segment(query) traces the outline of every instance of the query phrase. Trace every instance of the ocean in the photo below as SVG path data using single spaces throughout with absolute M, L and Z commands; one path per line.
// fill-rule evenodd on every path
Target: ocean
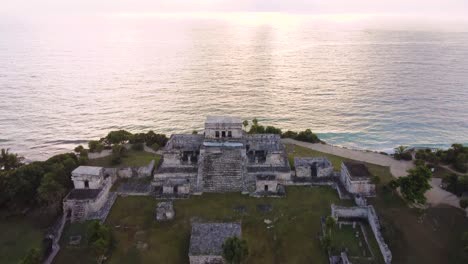
M 0 148 L 9 148 L 31 160 L 42 160 L 54 154 L 68 151 L 88 140 L 103 137 L 111 130 L 124 129 L 135 132 L 152 130 L 167 134 L 189 132 L 202 129 L 205 115 L 229 115 L 248 119 L 257 118 L 261 124 L 294 130 L 311 129 L 328 143 L 351 148 L 388 151 L 399 145 L 445 147 L 455 142 L 468 144 L 468 33 L 433 31 L 403 31 L 323 28 L 311 22 L 285 23 L 238 23 L 220 18 L 215 19 L 158 17 L 145 19 L 111 18 L 89 21 L 56 21 L 52 23 L 20 23 L 0 24 Z

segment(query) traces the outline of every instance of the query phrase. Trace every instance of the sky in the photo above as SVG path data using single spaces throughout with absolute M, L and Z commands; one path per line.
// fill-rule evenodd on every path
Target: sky
M 405 21 L 405 23 L 424 24 L 424 23 L 433 25 L 444 24 L 454 27 L 464 24 L 468 25 L 468 0 L 237 0 L 233 1 L 221 0 L 169 0 L 165 1 L 159 0 L 13 0 L 1 0 L 0 19 L 24 20 L 49 19 L 63 17 L 77 17 L 103 16 L 123 14 L 133 14 L 192 13 L 253 12 L 272 12 L 284 14 L 297 14 L 313 16 L 335 15 L 354 15 L 354 17 L 367 17 L 382 18 L 388 23 Z

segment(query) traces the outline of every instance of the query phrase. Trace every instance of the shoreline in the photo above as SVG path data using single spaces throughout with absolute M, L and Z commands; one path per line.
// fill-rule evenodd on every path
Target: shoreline
M 407 176 L 406 170 L 416 167 L 412 161 L 395 160 L 392 156 L 384 155 L 379 153 L 348 149 L 336 146 L 325 144 L 316 144 L 289 139 L 282 139 L 283 143 L 292 144 L 312 149 L 317 151 L 351 159 L 388 167 L 389 167 L 392 175 L 395 178 Z M 440 179 L 432 178 L 430 183 L 432 187 L 429 191 L 426 192 L 427 203 L 433 206 L 441 205 L 443 204 L 462 209 L 459 204 L 460 198 L 453 194 L 440 188 Z M 468 216 L 468 208 L 464 211 L 466 211 Z

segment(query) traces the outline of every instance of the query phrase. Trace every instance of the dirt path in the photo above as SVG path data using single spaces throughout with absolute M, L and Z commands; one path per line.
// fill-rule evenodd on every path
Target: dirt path
M 361 161 L 378 165 L 390 167 L 391 174 L 395 177 L 401 177 L 407 175 L 406 171 L 414 166 L 413 162 L 409 161 L 398 161 L 389 156 L 384 155 L 372 152 L 368 152 L 357 150 L 347 149 L 335 146 L 324 144 L 315 144 L 293 140 L 294 139 L 283 139 L 283 143 L 293 144 L 312 149 L 318 151 L 355 160 Z M 427 192 L 426 193 L 427 202 L 433 206 L 441 204 L 445 204 L 460 208 L 459 203 L 459 198 L 451 193 L 440 188 L 440 179 L 432 178 L 431 183 L 432 189 Z

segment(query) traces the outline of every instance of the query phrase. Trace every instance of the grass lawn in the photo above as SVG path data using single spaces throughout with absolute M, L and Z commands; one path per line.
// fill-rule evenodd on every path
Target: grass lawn
M 29 219 L 16 217 L 14 218 L 0 219 L 0 262 L 6 264 L 17 264 L 24 257 L 25 257 L 29 250 L 35 247 L 41 248 L 44 234 L 44 230 L 36 227 Z
M 320 232 L 320 216 L 330 215 L 330 203 L 334 203 L 346 205 L 351 202 L 340 202 L 335 190 L 325 187 L 287 187 L 287 198 L 254 198 L 236 193 L 216 194 L 204 194 L 200 196 L 193 196 L 189 199 L 174 201 L 176 216 L 174 220 L 167 222 L 159 223 L 155 221 L 155 211 L 157 200 L 151 197 L 119 197 L 111 211 L 106 223 L 111 226 L 116 240 L 116 246 L 108 263 L 188 263 L 188 253 L 191 225 L 191 221 L 241 221 L 243 235 L 248 241 L 250 254 L 247 263 L 327 263 L 327 257 L 321 249 L 317 236 Z M 64 247 L 56 263 L 72 263 L 78 252 L 69 247 Z M 272 204 L 272 211 L 265 213 L 259 212 L 256 207 L 261 204 Z M 238 213 L 234 209 L 240 206 L 245 207 L 246 213 Z M 273 220 L 272 228 L 268 229 L 264 219 Z M 147 244 L 147 249 L 137 249 L 137 243 Z
M 113 156 L 108 156 L 96 159 L 90 159 L 87 165 L 92 166 L 109 167 L 107 168 L 115 167 L 119 168 L 128 167 L 136 167 L 145 166 L 149 164 L 153 160 L 155 160 L 155 164 L 158 164 L 162 156 L 144 151 L 129 150 L 126 156 L 122 158 L 122 162 L 118 165 L 113 165 L 111 161 Z
M 342 250 L 346 248 L 348 251 L 348 256 L 359 257 L 363 256 L 367 257 L 371 256 L 366 243 L 364 239 L 363 234 L 359 225 L 357 223 L 356 228 L 351 227 L 353 225 L 343 224 L 340 229 L 338 222 L 334 229 L 333 227 L 331 234 L 333 240 L 334 251 L 333 249 L 335 255 L 339 255 Z M 359 233 L 359 237 L 356 237 L 356 233 Z M 358 244 L 361 243 L 361 246 Z M 362 253 L 365 251 L 365 254 Z
M 393 192 L 384 187 L 392 178 L 389 168 L 372 164 L 366 164 L 372 174 L 380 178 L 380 182 L 377 186 L 377 197 L 369 199 L 369 203 L 374 206 L 379 216 L 383 230 L 384 237 L 392 252 L 393 256 L 393 263 L 468 263 L 468 256 L 463 251 L 463 243 L 461 239 L 463 232 L 468 232 L 468 220 L 462 210 L 446 206 L 431 208 L 422 211 L 415 208 L 409 208 L 403 200 Z M 293 162 L 293 156 L 328 157 L 337 171 L 340 167 L 341 161 L 349 159 L 329 154 L 323 153 L 299 146 L 287 144 L 286 148 L 290 162 Z
M 61 248 L 54 260 L 54 263 L 60 264 L 61 263 L 73 264 L 90 263 L 97 263 L 94 257 L 90 251 L 87 246 L 86 226 L 89 222 L 79 223 L 67 224 L 64 229 L 61 239 L 60 244 Z M 81 241 L 79 245 L 69 245 L 69 240 L 71 236 L 76 236 L 78 235 L 82 235 Z

